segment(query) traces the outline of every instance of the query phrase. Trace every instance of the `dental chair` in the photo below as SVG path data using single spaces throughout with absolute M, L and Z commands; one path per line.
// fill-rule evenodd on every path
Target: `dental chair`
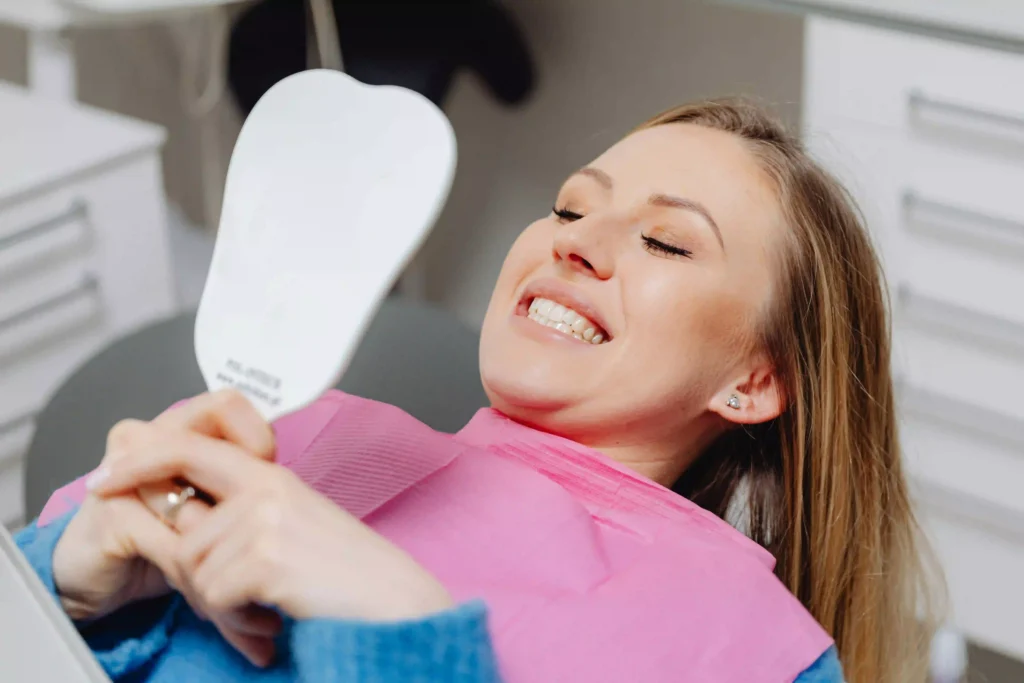
M 80 367 L 54 394 L 38 418 L 35 435 L 26 458 L 25 495 L 27 520 L 35 519 L 54 490 L 94 469 L 103 457 L 107 432 L 117 421 L 128 418 L 152 419 L 173 403 L 206 391 L 193 352 L 194 312 L 151 325 L 117 341 Z M 449 432 L 458 431 L 487 401 L 478 373 L 478 335 L 460 323 L 453 315 L 428 305 L 392 296 L 381 307 L 338 386 L 342 391 L 395 405 L 436 429 Z

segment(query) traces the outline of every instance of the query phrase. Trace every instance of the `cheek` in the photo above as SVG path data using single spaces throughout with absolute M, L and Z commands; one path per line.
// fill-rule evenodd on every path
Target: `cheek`
M 528 226 L 518 237 L 510 249 L 502 270 L 502 276 L 507 270 L 515 272 L 534 269 L 538 266 L 548 262 L 551 258 L 553 246 L 550 219 L 541 219 Z
M 510 328 L 509 319 L 519 301 L 523 286 L 538 276 L 553 273 L 553 233 L 556 225 L 551 219 L 542 219 L 529 226 L 511 247 L 500 272 L 482 328 L 479 354 L 481 378 L 493 405 L 510 415 L 518 410 L 545 411 L 558 410 L 578 392 L 576 386 L 567 379 L 574 370 L 555 354 L 539 352 L 536 343 L 524 339 Z
M 716 273 L 709 272 L 697 264 L 668 262 L 649 267 L 644 276 L 630 279 L 635 285 L 625 296 L 626 315 L 630 325 L 630 336 L 664 361 L 673 357 L 680 360 L 679 366 L 711 366 L 713 360 L 731 357 L 737 353 L 737 343 L 745 339 L 749 320 L 749 303 Z
M 545 238 L 544 219 L 532 224 L 521 233 L 508 252 L 497 279 L 484 320 L 481 335 L 481 360 L 486 361 L 487 352 L 493 349 L 494 345 L 501 340 L 500 329 L 518 301 L 518 293 L 526 280 L 546 263 L 545 257 L 549 259 L 551 245 L 550 238 Z
M 497 308 L 503 308 L 503 314 L 507 312 L 507 305 L 509 300 L 521 286 L 528 276 L 550 260 L 551 242 L 543 225 L 545 221 L 541 220 L 534 223 L 521 233 L 510 249 L 504 261 L 495 286 L 487 316 L 488 318 L 495 313 Z

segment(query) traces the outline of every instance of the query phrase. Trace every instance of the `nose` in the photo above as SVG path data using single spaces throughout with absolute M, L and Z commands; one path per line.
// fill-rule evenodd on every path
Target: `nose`
M 596 216 L 589 216 L 557 227 L 553 242 L 553 257 L 557 264 L 574 272 L 604 280 L 610 278 L 614 272 L 614 255 L 608 239 L 607 230 L 602 230 Z

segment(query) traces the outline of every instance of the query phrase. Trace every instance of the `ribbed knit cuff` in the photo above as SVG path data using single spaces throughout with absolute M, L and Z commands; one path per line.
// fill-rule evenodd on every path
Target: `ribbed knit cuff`
M 292 652 L 301 682 L 306 683 L 340 683 L 354 681 L 370 683 L 496 683 L 499 679 L 496 660 L 487 626 L 487 612 L 484 603 L 473 602 L 421 620 L 386 624 L 321 619 L 298 622 L 292 632 Z

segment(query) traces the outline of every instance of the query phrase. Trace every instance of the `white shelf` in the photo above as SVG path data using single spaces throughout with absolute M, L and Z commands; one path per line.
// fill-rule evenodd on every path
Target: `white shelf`
M 810 13 L 817 13 L 883 25 L 890 24 L 895 28 L 912 29 L 976 42 L 989 43 L 1002 47 L 1024 50 L 1024 3 L 1019 0 L 723 0 L 735 4 L 742 4 L 764 8 Z
M 50 32 L 63 30 L 71 26 L 93 25 L 130 20 L 135 21 L 154 20 L 216 6 L 236 4 L 247 0 L 0 0 L 0 23 L 17 26 L 26 30 Z
M 21 194 L 91 170 L 114 159 L 159 148 L 164 142 L 166 133 L 161 127 L 101 110 L 74 103 L 59 103 L 31 96 L 31 92 L 17 86 L 0 84 L 0 125 L 5 132 L 0 138 L 0 159 L 15 159 L 26 160 L 18 164 L 0 163 L 0 204 Z
M 56 31 L 64 29 L 74 23 L 74 18 L 71 11 L 58 3 L 48 0 L 0 0 L 0 23 L 15 25 L 27 30 L 42 31 Z

